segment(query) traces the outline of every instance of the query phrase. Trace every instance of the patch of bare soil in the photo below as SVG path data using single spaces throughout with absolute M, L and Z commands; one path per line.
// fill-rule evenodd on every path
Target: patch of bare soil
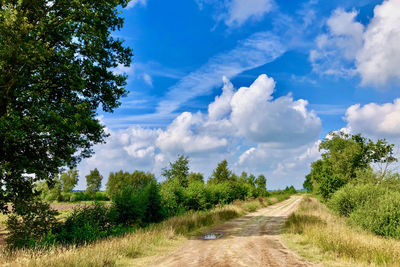
M 297 209 L 302 197 L 300 196 L 294 196 L 287 200 L 249 214 L 240 218 L 239 217 L 209 231 L 212 232 L 222 232 L 224 236 L 215 240 L 204 240 L 200 237 L 186 242 L 177 250 L 166 256 L 153 262 L 153 266 L 262 266 L 312 266 L 312 264 L 299 256 L 284 245 L 279 235 L 280 231 L 283 226 L 287 216 Z

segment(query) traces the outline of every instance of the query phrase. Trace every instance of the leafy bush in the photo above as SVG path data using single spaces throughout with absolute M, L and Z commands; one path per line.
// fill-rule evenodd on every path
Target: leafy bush
M 143 190 L 139 190 L 135 189 L 131 186 L 128 186 L 124 188 L 123 187 L 122 192 L 116 193 L 115 198 L 114 196 L 113 203 L 115 208 L 118 213 L 118 223 L 125 224 L 123 225 L 141 224 L 142 220 L 143 220 L 147 202 L 146 197 L 146 192 Z
M 184 201 L 184 206 L 186 210 L 196 210 L 194 211 L 206 209 L 206 201 L 207 203 L 205 185 L 203 182 L 199 181 L 194 181 L 189 183 L 187 188 L 185 188 L 183 192 L 185 203 Z
M 359 225 L 365 229 L 374 233 L 378 235 L 400 239 L 400 193 L 391 191 L 388 191 L 387 193 L 379 197 L 369 198 L 363 207 L 358 208 L 354 212 L 350 214 L 349 221 L 355 224 Z
M 164 207 L 166 214 L 168 217 L 180 214 L 186 211 L 186 210 L 183 204 L 184 204 L 184 193 L 183 188 L 180 184 L 180 182 L 176 179 L 170 179 L 161 184 L 160 192 L 162 200 L 162 206 Z
M 331 199 L 328 202 L 328 207 L 329 207 L 340 215 L 348 217 L 353 212 L 359 208 L 366 208 L 368 207 L 367 203 L 378 201 L 379 198 L 388 191 L 384 187 L 372 184 L 362 184 L 358 185 L 348 184 L 342 188 L 332 195 Z
M 14 207 L 14 212 L 10 214 L 6 222 L 6 226 L 8 233 L 6 240 L 8 247 L 11 248 L 36 247 L 38 241 L 46 237 L 46 233 L 50 232 L 53 227 L 57 226 L 57 222 L 55 217 L 59 213 L 56 211 L 51 209 L 49 204 L 39 201 L 32 202 L 20 203 L 20 205 Z
M 97 201 L 106 201 L 110 200 L 106 193 L 105 192 L 101 192 L 99 191 L 95 193 L 95 195 L 94 200 Z
M 94 205 L 84 206 L 74 209 L 73 213 L 69 216 L 63 224 L 53 231 L 56 237 L 57 243 L 64 244 L 75 244 L 79 245 L 91 242 L 99 238 L 105 237 L 109 235 L 113 232 L 113 228 L 117 226 L 118 213 L 114 207 L 107 206 L 96 203 Z
M 73 202 L 85 201 L 89 201 L 91 199 L 89 195 L 85 192 L 79 191 L 75 191 L 77 192 L 72 192 L 70 197 L 70 201 Z
M 144 189 L 145 193 L 146 201 L 146 207 L 145 209 L 143 222 L 146 223 L 152 223 L 161 221 L 165 216 L 165 211 L 163 207 L 162 208 L 162 203 L 159 186 L 156 181 L 155 178 L 152 182 L 148 183 Z
M 234 193 L 231 186 L 231 183 L 227 182 L 224 182 L 220 183 L 215 183 L 207 184 L 206 189 L 207 208 L 213 207 L 214 206 L 218 204 L 227 204 L 231 202 L 235 199 L 234 197 Z

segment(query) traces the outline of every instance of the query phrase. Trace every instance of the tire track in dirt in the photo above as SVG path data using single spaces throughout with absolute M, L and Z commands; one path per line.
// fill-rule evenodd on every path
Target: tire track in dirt
M 209 240 L 195 239 L 187 241 L 175 251 L 153 263 L 153 266 L 226 266 L 280 266 L 313 266 L 313 265 L 290 250 L 283 243 L 279 235 L 281 229 L 288 215 L 296 210 L 302 198 L 301 196 L 293 196 L 289 199 L 233 220 L 214 228 L 209 232 L 223 232 L 225 236 L 216 240 Z

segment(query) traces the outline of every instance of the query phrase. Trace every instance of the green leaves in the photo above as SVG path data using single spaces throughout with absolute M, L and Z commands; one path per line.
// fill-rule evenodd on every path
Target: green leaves
M 29 179 L 21 177 L 23 173 L 33 174 L 32 181 L 51 179 L 53 173 L 63 166 L 74 167 L 82 157 L 89 157 L 93 152 L 91 148 L 94 144 L 103 142 L 107 136 L 97 118 L 97 108 L 101 107 L 105 112 L 111 112 L 120 105 L 119 99 L 126 94 L 126 76 L 116 74 L 111 70 L 120 64 L 129 66 L 132 55 L 131 49 L 123 46 L 123 41 L 111 37 L 111 32 L 119 29 L 124 25 L 118 7 L 126 5 L 128 1 L 122 0 L 55 0 L 24 1 L 10 0 L 1 2 L 0 20 L 0 187 L 5 189 L 0 191 L 0 205 L 12 201 L 17 197 L 29 197 Z

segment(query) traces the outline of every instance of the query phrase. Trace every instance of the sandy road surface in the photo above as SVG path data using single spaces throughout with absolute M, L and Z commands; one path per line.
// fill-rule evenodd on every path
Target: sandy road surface
M 287 216 L 297 208 L 301 200 L 302 196 L 293 196 L 289 199 L 284 201 L 241 217 L 230 221 L 211 230 L 224 233 L 222 238 L 215 240 L 206 240 L 196 239 L 187 241 L 173 253 L 154 262 L 154 266 L 243 266 L 311 266 L 312 264 L 301 258 L 284 246 L 279 236 L 279 232 Z

